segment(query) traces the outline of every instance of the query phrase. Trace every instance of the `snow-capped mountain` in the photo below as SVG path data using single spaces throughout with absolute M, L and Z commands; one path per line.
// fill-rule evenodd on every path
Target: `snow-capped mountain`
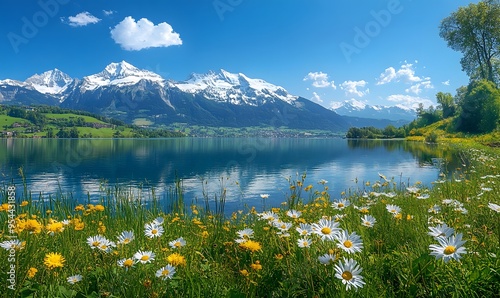
M 336 102 L 332 104 L 331 109 L 340 115 L 354 117 L 378 119 L 386 119 L 394 121 L 403 120 L 409 122 L 416 118 L 416 111 L 410 108 L 400 105 L 392 106 L 372 105 L 368 105 L 360 101 L 353 99 L 340 102 Z
M 270 100 L 278 99 L 291 104 L 299 97 L 290 94 L 282 87 L 274 85 L 260 79 L 252 79 L 241 73 L 235 74 L 221 69 L 219 73 L 211 72 L 204 74 L 192 74 L 190 78 L 184 82 L 173 83 L 172 86 L 177 88 L 184 92 L 192 94 L 202 94 L 205 98 L 221 102 L 225 102 L 238 105 L 243 104 L 254 106 L 260 106 Z
M 119 86 L 117 87 L 134 85 L 143 80 L 155 82 L 163 84 L 165 80 L 159 75 L 153 72 L 146 70 L 142 70 L 124 61 L 117 63 L 112 63 L 106 66 L 104 70 L 98 73 L 83 78 L 80 87 L 85 90 L 95 90 L 96 88 L 110 86 Z
M 32 76 L 25 81 L 26 84 L 32 87 L 39 92 L 45 94 L 58 94 L 65 91 L 68 87 L 74 80 L 68 75 L 61 71 L 56 68 L 56 69 L 45 72 L 41 74 L 36 74 Z

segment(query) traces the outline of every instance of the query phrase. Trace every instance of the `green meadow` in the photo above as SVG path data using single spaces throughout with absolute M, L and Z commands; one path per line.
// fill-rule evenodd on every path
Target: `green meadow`
M 396 178 L 381 175 L 378 181 L 363 181 L 361 176 L 357 187 L 342 193 L 330 193 L 328 185 L 336 181 L 309 181 L 306 174 L 290 178 L 287 198 L 280 207 L 262 211 L 251 207 L 229 214 L 224 213 L 225 189 L 214 195 L 205 195 L 203 202 L 187 202 L 183 196 L 181 180 L 175 185 L 166 199 L 160 201 L 153 192 L 146 196 L 116 188 L 103 189 L 101 201 L 81 204 L 61 195 L 42 198 L 32 196 L 25 185 L 3 186 L 3 203 L 0 214 L 0 271 L 1 297 L 498 297 L 500 290 L 500 162 L 497 149 L 476 145 L 462 145 L 464 163 L 454 177 L 442 177 L 431 185 L 402 186 Z M 257 205 L 262 206 L 263 197 L 255 198 Z

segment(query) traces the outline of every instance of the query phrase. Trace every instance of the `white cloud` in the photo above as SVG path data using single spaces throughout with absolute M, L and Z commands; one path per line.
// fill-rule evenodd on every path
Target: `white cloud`
M 448 80 L 441 83 L 444 85 L 449 86 L 450 84 L 450 80 Z
M 426 107 L 426 108 L 434 104 L 432 101 L 426 98 L 419 97 L 408 95 L 398 94 L 394 94 L 396 95 L 391 95 L 387 97 L 387 100 L 393 102 L 397 103 L 404 106 L 411 108 L 417 108 L 420 102 L 421 103 Z
M 102 20 L 85 11 L 78 14 L 77 15 L 68 17 L 67 20 L 68 24 L 73 27 L 77 27 L 86 26 L 90 24 L 95 24 Z M 66 22 L 66 21 L 63 17 L 61 21 Z
M 358 90 L 358 88 L 364 88 L 367 84 L 367 82 L 363 80 L 359 81 L 345 81 L 341 84 L 340 85 L 341 89 L 345 91 L 346 96 L 353 95 L 357 95 L 355 96 L 361 97 L 367 94 L 369 94 L 369 89 L 362 90 Z
M 323 103 L 323 101 L 319 95 L 315 92 L 313 92 L 313 96 L 312 100 L 319 103 Z
M 111 15 L 115 13 L 115 11 L 111 10 L 103 10 L 103 13 L 107 16 Z
M 312 85 L 317 88 L 323 88 L 331 86 L 334 89 L 336 89 L 336 86 L 332 80 L 330 83 L 329 79 L 328 74 L 321 72 L 309 72 L 307 76 L 305 77 L 304 77 L 303 81 L 306 81 L 310 80 L 312 81 Z
M 399 70 L 396 71 L 396 69 L 392 67 L 387 68 L 384 72 L 380 74 L 378 81 L 375 85 L 381 85 L 389 83 L 394 81 L 398 82 L 401 81 L 409 83 L 413 83 L 422 81 L 423 79 L 415 75 L 415 71 L 413 68 L 413 64 L 406 63 L 401 66 Z M 431 78 L 424 78 L 427 79 Z
M 419 95 L 422 91 L 424 89 L 433 89 L 434 87 L 431 82 L 430 80 L 426 80 L 411 86 L 411 87 L 405 90 L 408 93 L 413 93 L 417 95 Z M 425 78 L 428 79 L 430 78 Z
M 111 30 L 111 38 L 125 50 L 135 51 L 155 47 L 166 47 L 174 45 L 181 45 L 182 41 L 178 33 L 174 32 L 172 26 L 165 22 L 155 25 L 147 19 L 143 18 L 136 22 L 131 16 L 128 16 Z

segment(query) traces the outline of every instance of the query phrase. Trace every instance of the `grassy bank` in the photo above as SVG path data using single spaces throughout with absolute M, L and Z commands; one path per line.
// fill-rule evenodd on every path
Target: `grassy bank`
M 214 198 L 205 197 L 207 201 L 217 200 L 217 210 L 204 209 L 205 204 L 185 206 L 180 185 L 169 195 L 168 208 L 161 207 L 152 193 L 146 206 L 139 195 L 110 188 L 98 204 L 79 205 L 67 198 L 50 198 L 43 202 L 32 199 L 21 184 L 14 190 L 6 185 L 3 190 L 3 203 L 0 218 L 1 229 L 0 268 L 1 297 L 419 297 L 493 297 L 500 292 L 500 215 L 494 204 L 500 205 L 500 162 L 496 149 L 461 144 L 465 157 L 463 166 L 455 177 L 443 177 L 429 189 L 418 184 L 402 189 L 395 179 L 381 175 L 379 181 L 365 182 L 366 192 L 329 193 L 327 181 L 308 182 L 305 176 L 290 181 L 289 195 L 282 207 L 258 213 L 251 209 L 223 216 L 224 195 Z M 15 191 L 15 202 L 8 203 Z

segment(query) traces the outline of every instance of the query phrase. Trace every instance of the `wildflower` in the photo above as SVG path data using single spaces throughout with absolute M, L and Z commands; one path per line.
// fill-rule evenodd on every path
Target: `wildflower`
M 495 204 L 493 203 L 489 203 L 488 206 L 491 210 L 496 211 L 498 213 L 500 213 L 500 205 Z
M 247 228 L 246 229 L 240 230 L 236 232 L 239 237 L 243 239 L 247 239 L 252 238 L 254 233 L 253 229 Z
M 296 231 L 302 236 L 307 236 L 311 234 L 312 232 L 312 226 L 308 224 L 302 223 L 301 224 L 300 222 L 299 227 L 296 227 Z
M 167 257 L 167 261 L 173 265 L 176 266 L 185 266 L 186 264 L 186 262 L 185 257 L 178 253 L 173 253 Z
M 270 221 L 278 220 L 278 218 L 279 218 L 277 214 L 271 211 L 266 211 L 268 212 L 264 212 L 257 215 L 262 219 Z
M 117 247 L 116 246 L 115 242 L 109 240 L 103 237 L 101 242 L 99 243 L 98 248 L 99 250 L 107 253 L 111 252 L 113 247 Z
M 326 265 L 333 264 L 335 262 L 336 258 L 336 256 L 332 254 L 325 254 L 323 255 L 318 257 L 319 262 L 322 264 Z
M 171 279 L 176 272 L 176 268 L 169 264 L 165 266 L 156 271 L 156 277 L 158 277 L 164 280 Z
M 29 203 L 29 202 L 25 200 L 21 202 L 20 206 L 23 207 L 28 205 Z
M 309 248 L 311 246 L 312 242 L 310 239 L 306 238 L 302 238 L 297 240 L 297 243 L 300 248 Z
M 244 242 L 239 244 L 239 247 L 249 251 L 253 252 L 257 251 L 262 250 L 261 244 L 258 242 L 252 240 L 248 240 Z
M 105 208 L 103 205 L 99 204 L 97 205 L 95 205 L 94 210 L 97 211 L 102 212 L 106 209 Z
M 47 233 L 52 236 L 56 233 L 58 232 L 62 232 L 64 229 L 64 224 L 61 222 L 53 222 L 46 225 L 46 227 Z
M 169 246 L 174 249 L 179 248 L 186 245 L 186 241 L 181 237 L 177 239 L 169 242 Z
M 339 224 L 338 222 L 333 221 L 325 219 L 320 219 L 318 223 L 316 223 L 312 224 L 312 229 L 314 233 L 318 234 L 321 238 L 323 240 L 327 239 L 333 241 L 333 240 L 335 236 L 340 230 L 340 228 L 338 228 Z
M 356 209 L 361 213 L 365 214 L 369 213 L 369 206 L 356 207 L 355 205 L 355 209 Z
M 406 219 L 408 221 L 412 220 L 414 217 L 413 215 L 407 214 Z
M 278 261 L 279 260 L 283 259 L 284 256 L 283 255 L 279 253 L 280 254 L 276 254 L 275 257 Z
M 203 239 L 204 238 L 208 238 L 209 234 L 207 231 L 203 231 L 201 235 Z
M 140 250 L 133 255 L 134 259 L 142 263 L 143 264 L 152 262 L 155 258 L 156 255 L 151 251 L 142 251 Z
M 122 245 L 128 244 L 135 239 L 135 237 L 133 231 L 123 231 L 118 237 L 118 244 L 124 244 Z
M 77 205 L 74 209 L 74 211 L 84 211 L 85 209 L 83 205 L 81 204 Z
M 437 214 L 441 212 L 441 207 L 438 205 L 433 205 L 432 207 L 428 209 L 428 212 L 431 213 Z
M 335 215 L 334 216 L 334 220 L 337 222 L 341 221 L 346 215 L 347 214 L 337 214 Z
M 328 181 L 323 179 L 322 178 L 319 182 L 318 180 L 318 184 L 326 185 L 324 184 L 328 183 Z
M 270 195 L 268 194 L 260 194 L 260 197 L 263 199 L 268 199 Z
M 43 226 L 42 225 L 42 224 L 35 219 L 28 219 L 20 224 L 20 231 L 21 231 L 25 230 L 30 232 L 32 234 L 39 234 L 41 231 Z
M 163 224 L 164 222 L 164 218 L 160 216 L 156 218 L 155 218 L 152 223 L 158 226 Z
M 337 234 L 337 240 L 340 242 L 337 244 L 337 248 L 338 247 L 350 254 L 352 253 L 361 252 L 363 245 L 361 238 L 361 237 L 354 232 L 350 234 L 345 230 L 344 230 Z
M 145 235 L 150 238 L 160 237 L 164 232 L 164 230 L 163 226 L 154 224 L 155 223 L 149 223 L 145 225 Z
M 67 282 L 71 284 L 74 284 L 82 280 L 82 275 L 77 274 L 79 275 L 74 275 L 67 278 Z
M 45 266 L 49 267 L 48 268 L 48 269 L 52 269 L 60 267 L 64 267 L 65 258 L 60 254 L 58 253 L 49 253 L 45 255 L 44 262 Z
M 9 209 L 14 207 L 13 205 L 6 203 L 4 203 L 0 205 L 0 211 L 8 211 Z
M 274 220 L 273 225 L 279 229 L 281 233 L 287 232 L 292 226 L 292 223 L 290 223 L 279 221 L 275 221 Z
M 373 216 L 369 215 L 363 215 L 365 216 L 361 217 L 362 225 L 368 227 L 373 227 L 376 222 L 376 220 Z
M 252 269 L 258 271 L 258 270 L 262 270 L 262 264 L 261 266 L 260 261 L 257 260 L 257 262 L 256 260 L 254 264 L 253 262 L 250 266 Z
M 31 279 L 32 278 L 35 276 L 38 271 L 36 268 L 32 267 L 30 268 L 29 269 L 27 273 L 27 277 Z
M 245 277 L 249 275 L 249 274 L 248 270 L 244 269 L 239 271 L 241 272 L 240 273 L 244 276 L 245 276 Z
M 0 247 L 1 247 L 8 251 L 12 249 L 19 250 L 23 249 L 25 245 L 25 242 L 23 242 L 17 239 L 13 239 L 15 240 L 6 240 L 0 243 Z
M 436 239 L 439 243 L 439 245 L 432 244 L 428 246 L 431 251 L 430 255 L 436 256 L 436 259 L 443 259 L 444 262 L 448 262 L 450 259 L 454 259 L 458 261 L 461 257 L 461 254 L 467 253 L 465 248 L 462 245 L 466 242 L 462 240 L 462 233 L 460 233 L 455 236 L 446 237 L 437 237 Z
M 107 240 L 106 238 L 100 235 L 96 235 L 98 236 L 91 236 L 87 238 L 87 243 L 92 249 L 99 248 L 100 245 Z
M 295 219 L 300 217 L 303 214 L 299 211 L 295 210 L 291 209 L 292 210 L 288 210 L 286 214 L 288 216 Z
M 417 199 L 422 200 L 424 200 L 430 198 L 430 195 L 428 194 L 424 194 L 417 196 Z
M 388 212 L 394 215 L 397 214 L 401 213 L 401 209 L 400 207 L 396 205 L 395 205 L 390 204 L 386 205 L 386 208 Z
M 336 201 L 332 203 L 332 207 L 337 210 L 342 210 L 350 205 L 350 203 L 349 201 L 344 199 L 345 200 Z
M 135 261 L 133 258 L 124 258 L 117 261 L 117 265 L 126 269 L 127 270 L 135 265 L 136 262 Z
M 334 266 L 335 272 L 335 277 L 341 280 L 344 285 L 346 285 L 346 290 L 350 290 L 351 286 L 355 289 L 362 288 L 365 283 L 362 276 L 359 274 L 362 272 L 362 268 L 358 265 L 356 261 L 352 259 L 345 259 L 344 257 L 344 262 Z

